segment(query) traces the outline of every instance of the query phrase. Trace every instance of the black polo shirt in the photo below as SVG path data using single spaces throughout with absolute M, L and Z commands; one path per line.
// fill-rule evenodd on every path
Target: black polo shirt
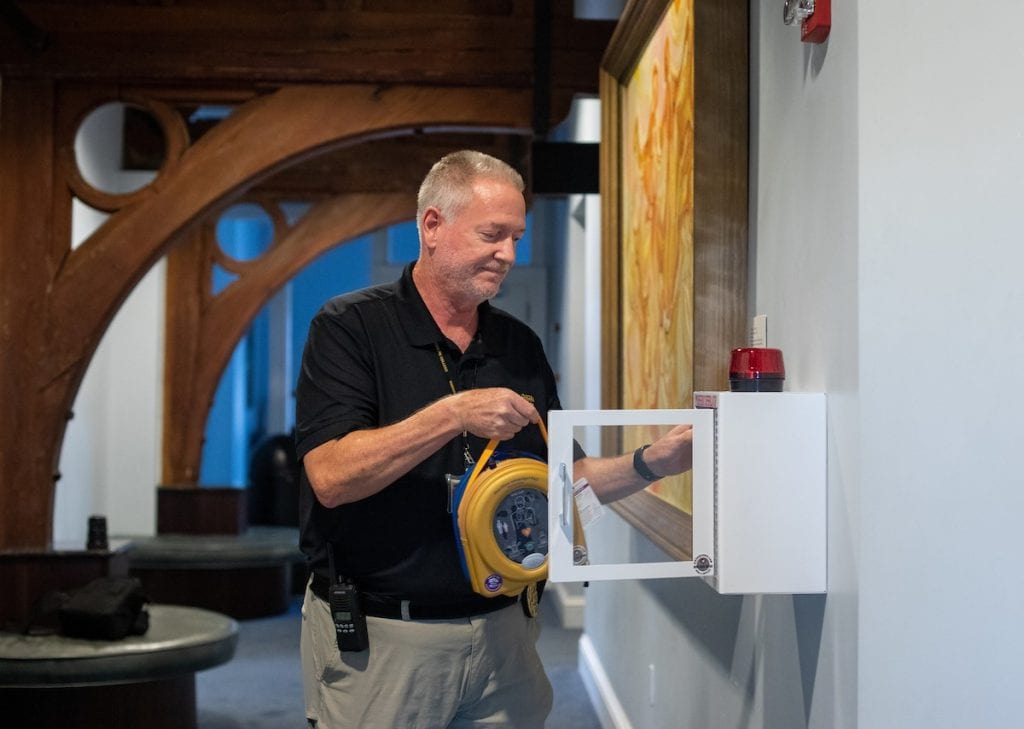
M 505 386 L 531 399 L 542 417 L 559 406 L 554 377 L 537 335 L 519 320 L 485 302 L 480 305 L 478 333 L 464 354 L 440 332 L 413 283 L 410 263 L 399 281 L 332 298 L 311 322 L 297 387 L 297 450 L 300 458 L 317 446 L 356 430 L 384 426 L 401 420 L 452 391 L 435 347 L 440 346 L 457 390 Z M 464 474 L 463 435 L 459 435 L 400 479 L 368 498 L 328 510 L 316 500 L 303 469 L 300 502 L 301 546 L 314 570 L 327 577 L 326 539 L 332 541 L 337 571 L 353 579 L 363 591 L 379 596 L 436 604 L 477 598 L 461 571 L 448 504 L 449 494 L 445 474 Z M 546 459 L 547 449 L 538 427 L 531 424 L 501 446 L 529 452 Z M 469 435 L 468 448 L 475 459 L 486 445 L 486 440 Z

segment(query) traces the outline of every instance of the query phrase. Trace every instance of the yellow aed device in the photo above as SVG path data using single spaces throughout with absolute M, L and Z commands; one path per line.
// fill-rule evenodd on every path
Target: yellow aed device
M 491 439 L 474 468 L 462 477 L 454 493 L 452 513 L 457 545 L 463 570 L 474 591 L 483 596 L 517 595 L 530 584 L 546 579 L 548 572 L 548 531 L 547 464 L 538 457 L 520 452 L 497 450 L 498 441 Z M 540 424 L 546 440 L 545 428 Z

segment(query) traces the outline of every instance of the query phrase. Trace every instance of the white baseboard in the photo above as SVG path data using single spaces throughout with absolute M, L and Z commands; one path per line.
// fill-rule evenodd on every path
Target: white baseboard
M 585 600 L 585 596 L 571 594 L 567 591 L 562 583 L 554 583 L 548 582 L 545 587 L 543 599 L 546 605 L 549 601 L 557 613 L 561 627 L 568 629 L 582 629 Z
M 596 713 L 603 729 L 632 729 L 632 725 L 616 694 L 588 635 L 584 633 L 579 640 L 578 661 L 579 672 Z

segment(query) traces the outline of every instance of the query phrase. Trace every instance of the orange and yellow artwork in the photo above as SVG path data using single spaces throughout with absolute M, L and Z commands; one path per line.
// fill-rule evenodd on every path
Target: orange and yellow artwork
M 693 385 L 693 269 L 694 69 L 692 0 L 674 0 L 647 45 L 623 92 L 622 187 L 622 294 L 623 408 L 631 409 L 691 407 Z M 656 482 L 648 489 L 686 513 L 692 512 L 692 482 L 688 474 Z M 658 433 L 654 431 L 635 434 L 637 442 L 623 444 L 631 449 L 654 439 Z

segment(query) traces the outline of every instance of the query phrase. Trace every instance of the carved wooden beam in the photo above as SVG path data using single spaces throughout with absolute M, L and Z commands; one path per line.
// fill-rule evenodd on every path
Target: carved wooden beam
M 491 129 L 528 124 L 529 108 L 522 93 L 504 90 L 432 89 L 421 87 L 289 87 L 246 104 L 161 173 L 148 196 L 119 211 L 84 244 L 70 253 L 50 292 L 53 356 L 45 372 L 52 380 L 61 377 L 80 357 L 84 343 L 103 330 L 131 288 L 166 249 L 174 237 L 190 223 L 243 189 L 286 165 L 329 148 L 352 144 L 377 134 L 401 133 L 402 129 L 477 125 Z M 94 305 L 82 312 L 79 298 L 87 291 Z
M 194 485 L 198 478 L 204 430 L 209 410 L 219 381 L 235 347 L 260 309 L 275 292 L 320 254 L 339 244 L 380 228 L 415 217 L 415 192 L 400 193 L 349 194 L 325 200 L 315 205 L 262 256 L 246 265 L 242 274 L 216 297 L 206 296 L 208 302 L 198 313 L 195 306 L 186 307 L 187 315 L 176 313 L 173 320 L 168 320 L 168 367 L 174 367 L 174 377 L 168 379 L 165 393 L 163 482 L 167 485 L 181 486 Z M 183 264 L 174 261 L 179 255 L 177 249 L 169 256 L 168 289 L 168 313 L 190 294 L 195 301 L 195 273 L 205 282 L 209 282 L 209 265 L 195 266 L 212 258 L 182 249 Z M 211 226 L 206 226 L 198 247 L 216 245 Z M 179 272 L 185 274 L 181 285 L 173 282 L 179 279 Z
M 506 161 L 528 178 L 531 172 L 530 139 L 521 135 L 477 133 L 417 134 L 374 141 L 320 155 L 284 169 L 253 187 L 253 193 L 291 199 L 310 199 L 347 193 L 386 192 L 415 192 L 430 166 L 446 153 L 463 148 L 471 148 L 490 154 Z
M 34 24 L 12 0 L 0 0 L 0 18 L 21 42 L 25 48 L 38 53 L 46 49 L 49 43 L 49 39 L 46 33 Z
M 4 296 L 14 289 L 0 314 L 0 342 L 4 349 L 0 381 L 17 388 L 5 402 L 13 414 L 0 420 L 0 443 L 3 449 L 0 473 L 0 548 L 19 546 L 47 547 L 51 536 L 53 477 L 66 417 L 89 360 L 112 317 L 135 284 L 192 224 L 285 166 L 323 152 L 371 138 L 418 130 L 457 128 L 530 132 L 530 92 L 504 89 L 467 89 L 440 87 L 311 86 L 289 87 L 247 103 L 176 159 L 171 159 L 151 186 L 135 195 L 83 244 L 71 252 L 39 218 L 39 196 L 58 207 L 52 175 L 56 145 L 46 125 L 54 116 L 52 89 L 45 84 L 4 80 L 0 145 L 5 155 L 0 247 L 5 264 L 28 252 L 51 251 L 50 259 L 40 257 L 25 266 L 23 279 L 4 265 Z
M 56 2 L 41 0 L 13 4 L 22 22 L 0 22 L 0 74 L 147 84 L 155 82 L 276 86 L 283 83 L 389 83 L 533 88 L 534 84 L 535 7 L 550 8 L 550 81 L 553 95 L 597 92 L 597 66 L 615 25 L 610 21 L 574 20 L 572 0 L 546 2 L 466 0 L 323 2 L 212 0 L 201 2 L 120 3 L 89 0 Z M 47 37 L 45 48 L 24 43 L 26 26 Z

